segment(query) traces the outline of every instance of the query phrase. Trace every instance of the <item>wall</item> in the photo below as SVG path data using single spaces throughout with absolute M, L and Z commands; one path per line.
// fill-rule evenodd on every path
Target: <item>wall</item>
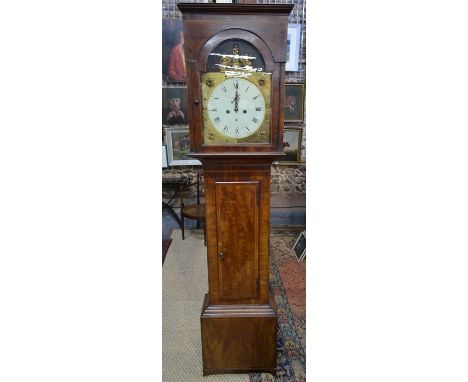
M 305 186 L 306 178 L 306 110 L 304 110 L 304 123 L 291 122 L 285 123 L 285 127 L 298 127 L 302 128 L 301 163 L 292 165 L 272 165 L 271 200 L 271 226 L 305 225 L 306 218 L 305 216 L 306 194 Z M 286 83 L 305 83 L 305 64 L 306 14 L 306 0 L 292 1 L 284 0 L 278 1 L 258 0 L 257 3 L 290 3 L 295 5 L 289 19 L 289 24 L 302 24 L 301 58 L 299 64 L 299 70 L 295 72 L 286 72 Z M 201 167 L 183 166 L 178 166 L 163 170 L 163 179 L 183 178 L 194 179 Z M 181 19 L 182 17 L 176 6 L 179 1 L 173 0 L 162 0 L 163 18 Z M 163 213 L 163 231 L 167 232 L 172 228 L 177 228 L 177 223 L 167 213 Z M 162 87 L 185 87 L 184 83 L 175 83 L 163 81 Z M 163 190 L 163 199 L 170 197 L 170 192 Z M 163 143 L 165 138 L 164 130 L 162 131 Z M 186 227 L 192 227 L 191 223 L 187 222 Z M 188 1 L 183 2 L 206 2 L 204 1 Z M 178 201 L 174 206 L 177 207 Z

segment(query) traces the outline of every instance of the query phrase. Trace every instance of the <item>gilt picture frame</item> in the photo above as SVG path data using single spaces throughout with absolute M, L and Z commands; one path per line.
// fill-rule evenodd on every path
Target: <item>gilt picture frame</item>
M 302 133 L 302 128 L 298 127 L 284 127 L 283 146 L 283 150 L 286 155 L 273 163 L 281 165 L 284 164 L 300 164 L 301 153 Z
M 304 118 L 305 83 L 286 83 L 285 86 L 285 93 L 283 111 L 284 109 L 284 122 L 303 122 Z

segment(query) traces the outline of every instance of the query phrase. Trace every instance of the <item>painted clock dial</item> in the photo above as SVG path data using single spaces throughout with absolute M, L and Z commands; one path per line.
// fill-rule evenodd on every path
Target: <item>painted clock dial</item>
M 228 78 L 216 86 L 208 99 L 207 108 L 208 117 L 213 127 L 221 134 L 229 138 L 245 138 L 255 133 L 261 126 L 265 117 L 265 100 L 260 90 L 251 82 L 241 78 Z

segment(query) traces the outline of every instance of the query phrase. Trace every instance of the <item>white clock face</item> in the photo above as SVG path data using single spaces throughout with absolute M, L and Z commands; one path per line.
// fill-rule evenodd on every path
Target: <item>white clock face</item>
M 216 86 L 208 100 L 207 106 L 208 116 L 214 128 L 224 135 L 231 138 L 244 138 L 249 136 L 256 132 L 261 126 L 265 117 L 265 100 L 261 92 L 253 83 L 241 78 L 230 78 L 225 80 Z

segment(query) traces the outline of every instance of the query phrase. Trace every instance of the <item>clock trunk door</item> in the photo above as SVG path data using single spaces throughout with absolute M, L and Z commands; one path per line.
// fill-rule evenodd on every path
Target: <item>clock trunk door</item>
M 230 300 L 241 300 L 258 298 L 259 272 L 258 263 L 258 224 L 259 215 L 258 206 L 259 182 L 253 181 L 241 181 L 237 182 L 216 182 L 216 203 L 217 219 L 219 298 Z

